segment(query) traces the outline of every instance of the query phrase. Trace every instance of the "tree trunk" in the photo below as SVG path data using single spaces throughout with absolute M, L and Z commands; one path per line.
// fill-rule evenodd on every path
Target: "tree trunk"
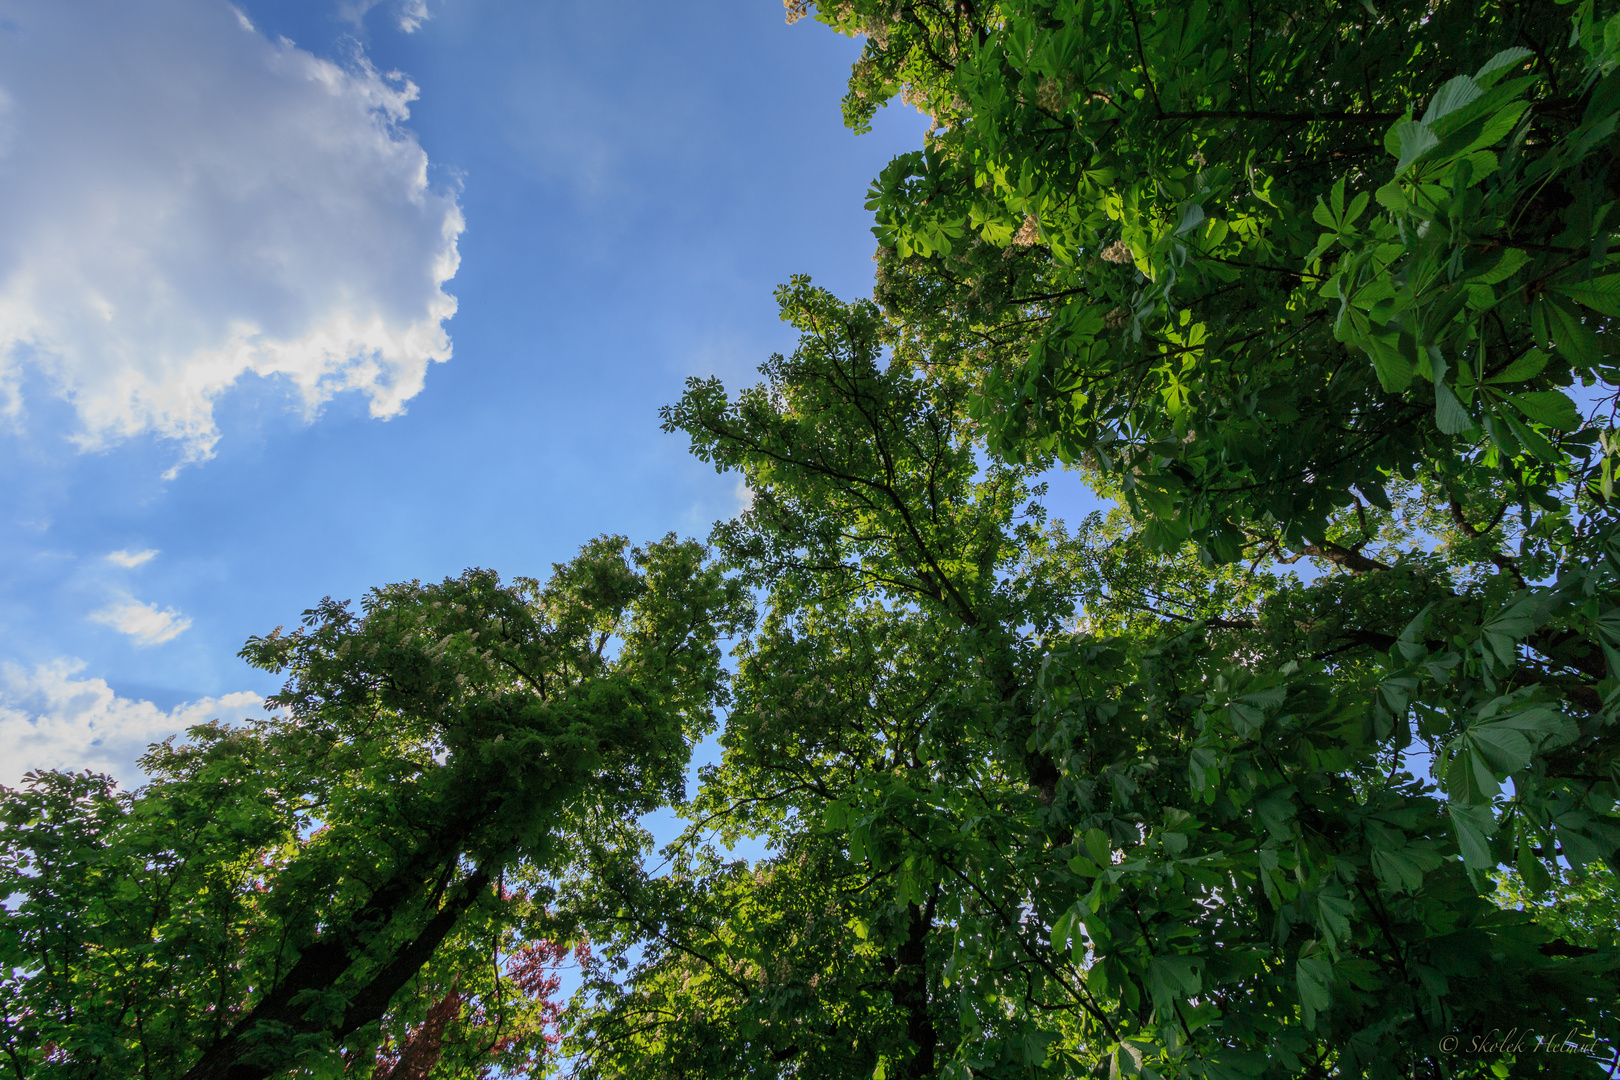
M 930 897 L 926 908 L 914 903 L 909 905 L 910 916 L 907 939 L 898 949 L 896 955 L 897 966 L 892 985 L 893 1002 L 907 1015 L 907 1038 L 916 1046 L 916 1053 L 906 1065 L 906 1076 L 919 1078 L 932 1076 L 936 1069 L 937 1034 L 929 1010 L 927 955 L 927 941 L 932 927 L 936 897 Z

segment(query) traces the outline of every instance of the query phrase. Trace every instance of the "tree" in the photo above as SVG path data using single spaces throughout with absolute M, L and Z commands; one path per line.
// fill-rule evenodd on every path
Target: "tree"
M 1482 474 L 1510 484 L 1518 505 L 1556 511 L 1572 484 L 1608 499 L 1615 465 L 1607 420 L 1583 426 L 1568 388 L 1616 385 L 1608 320 L 1620 312 L 1620 277 L 1610 271 L 1620 25 L 1589 2 L 1327 4 L 1239 0 L 1142 7 L 1133 0 L 1028 0 L 948 4 L 859 0 L 818 8 L 816 19 L 867 40 L 843 107 L 857 129 L 898 91 L 936 119 L 925 149 L 896 158 L 870 192 L 880 246 L 879 298 L 925 350 L 937 344 L 979 374 L 977 405 L 992 447 L 1015 456 L 1036 449 L 1096 468 L 1118 485 L 1158 547 L 1195 539 L 1207 557 L 1226 562 L 1273 544 L 1323 547 L 1334 514 L 1357 501 L 1386 506 L 1390 479 L 1438 469 L 1449 488 L 1478 488 Z
M 0 891 L 13 898 L 0 929 L 6 985 L 0 1019 L 7 1068 L 21 1077 L 269 1077 L 293 1068 L 334 1076 L 349 1061 L 371 1061 L 378 1042 L 416 1046 L 427 1022 L 435 1058 L 444 1054 L 446 1027 L 484 1028 L 487 1063 L 514 1067 L 537 1051 L 545 1012 L 539 972 L 500 966 L 544 929 L 545 880 L 568 861 L 597 818 L 632 816 L 679 796 L 689 746 L 712 726 L 722 686 L 717 639 L 747 614 L 738 589 L 705 564 L 701 546 L 672 538 L 627 553 L 624 539 L 602 537 L 543 585 L 523 578 L 511 587 L 479 569 L 437 585 L 403 584 L 372 591 L 359 614 L 329 599 L 305 614 L 301 629 L 250 640 L 242 655 L 260 668 L 290 674 L 269 718 L 235 728 L 214 724 L 192 729 L 188 743 L 157 746 L 141 762 L 152 782 L 126 793 L 103 776 L 35 772 L 0 802 L 6 828 Z
M 1483 969 L 1441 928 L 1532 921 L 1507 935 L 1521 946 L 1550 930 L 1584 936 L 1566 904 L 1613 878 L 1584 868 L 1620 864 L 1616 638 L 1612 318 L 1620 316 L 1611 256 L 1620 20 L 1609 5 L 1193 3 L 1146 10 L 1128 0 L 933 4 L 857 0 L 816 8 L 817 20 L 867 41 L 843 104 L 857 130 L 897 93 L 936 120 L 922 150 L 896 159 L 871 190 L 887 346 L 909 372 L 958 385 L 990 453 L 1034 465 L 1053 458 L 1078 467 L 1131 512 L 1073 557 L 1089 625 L 1130 630 L 1123 654 L 1086 637 L 1047 645 L 1037 694 L 1096 702 L 1107 729 L 1072 727 L 1069 759 L 1024 765 L 1042 797 L 1110 744 L 1121 715 L 1136 794 L 1182 813 L 1226 855 L 1286 834 L 1335 850 L 1356 835 L 1369 846 L 1316 874 L 1309 845 L 1294 844 L 1300 900 L 1268 898 L 1286 928 L 1317 920 L 1313 940 L 1270 972 L 1294 970 L 1297 993 L 1221 1000 L 1200 966 L 1139 938 L 1135 959 L 1076 905 L 1054 918 L 1028 895 L 1015 907 L 1068 942 L 1084 931 L 1074 959 L 1124 999 L 1219 1004 L 1209 1055 L 1184 1052 L 1202 1018 L 1113 1042 L 1114 1069 L 1224 1070 L 1258 1029 L 1331 1021 L 1321 1043 L 1278 1035 L 1263 1050 L 1295 1070 L 1454 1069 L 1425 1040 L 1465 1017 L 1490 1015 L 1490 987 L 1457 988 Z M 1205 572 L 1248 560 L 1250 610 L 1224 611 L 1196 602 L 1194 553 Z M 1096 919 L 1127 864 L 1106 827 L 1070 871 L 1099 870 L 1085 906 Z M 1399 911 L 1373 894 L 1340 926 L 1336 887 L 1366 888 L 1360 857 L 1376 880 L 1413 900 Z M 1367 917 L 1382 926 L 1384 957 L 1345 960 L 1342 934 Z M 1303 758 L 1238 751 L 1273 721 L 1272 708 Z M 1163 689 L 1204 697 L 1168 753 L 1150 736 L 1186 705 Z M 1507 862 L 1531 904 L 1491 890 L 1487 875 Z M 1606 976 L 1575 995 L 1612 1019 L 1613 986 Z M 1300 583 L 1257 576 L 1303 558 L 1322 576 Z M 1182 805 L 1175 762 L 1216 815 Z M 1613 945 L 1541 940 L 1548 958 Z M 1393 957 L 1399 977 L 1370 983 L 1364 964 Z M 900 804 L 881 805 L 861 828 L 906 820 Z M 1436 786 L 1402 762 L 1414 752 L 1432 759 Z M 1437 907 L 1417 893 L 1435 879 L 1455 894 Z M 1156 907 L 1170 925 L 1196 925 L 1196 911 Z M 1251 794 L 1268 779 L 1288 810 Z M 1548 1017 L 1580 1009 L 1549 996 Z M 1403 836 L 1377 835 L 1392 814 Z M 1394 1012 L 1363 1009 L 1365 993 Z
M 1171 553 L 1190 540 L 1205 563 L 1306 558 L 1347 572 L 1319 588 L 1285 590 L 1267 603 L 1301 605 L 1293 624 L 1324 643 L 1335 627 L 1355 632 L 1333 646 L 1338 663 L 1412 639 L 1385 672 L 1448 736 L 1441 775 L 1471 871 L 1494 866 L 1486 837 L 1508 825 L 1525 851 L 1567 814 L 1610 813 L 1620 735 L 1613 722 L 1613 627 L 1606 580 L 1613 555 L 1613 328 L 1620 275 L 1611 271 L 1614 129 L 1620 118 L 1620 15 L 1591 3 L 1328 5 L 1223 1 L 1142 10 L 1133 1 L 932 5 L 859 2 L 818 9 L 818 20 L 868 40 L 845 100 L 846 119 L 857 128 L 897 92 L 936 117 L 925 150 L 896 159 L 871 192 L 881 247 L 878 294 L 915 364 L 958 366 L 991 449 L 1014 457 L 1049 454 L 1081 467 L 1129 508 L 1149 549 Z M 1514 799 L 1498 802 L 1499 779 L 1528 763 L 1529 742 L 1447 726 L 1463 715 L 1493 725 L 1499 689 L 1564 700 L 1575 734 L 1547 765 L 1516 777 Z M 1391 514 L 1420 547 L 1444 546 L 1444 559 L 1408 552 L 1382 562 L 1366 552 Z M 1620 866 L 1616 835 L 1600 824 L 1591 835 L 1572 827 L 1571 860 Z M 1498 650 L 1476 683 L 1457 643 Z M 1422 594 L 1434 607 L 1389 602 Z
M 1302 584 L 1272 555 L 1255 568 L 1205 564 L 1190 547 L 1165 551 L 1120 512 L 1069 533 L 1038 509 L 1042 455 L 1012 461 L 984 454 L 971 367 L 936 350 L 919 358 L 909 332 L 869 304 L 843 304 L 801 280 L 781 293 L 784 315 L 802 331 L 799 351 L 765 365 L 766 384 L 730 398 L 716 381 L 696 381 L 664 417 L 704 459 L 742 474 L 754 503 L 713 537 L 725 561 L 765 594 L 766 617 L 741 649 L 721 764 L 704 775 L 689 834 L 666 851 L 667 873 L 604 857 L 561 898 L 599 947 L 593 985 L 571 1005 L 569 1039 L 584 1077 L 606 1077 L 1127 1076 L 1592 1075 L 1583 1054 L 1444 1053 L 1446 1036 L 1517 1027 L 1551 1035 L 1576 1029 L 1610 1056 L 1620 1034 L 1620 958 L 1611 941 L 1570 940 L 1497 897 L 1485 871 L 1515 857 L 1527 880 L 1567 861 L 1588 864 L 1616 845 L 1612 779 L 1574 780 L 1559 769 L 1611 768 L 1593 752 L 1606 718 L 1578 722 L 1520 648 L 1547 596 L 1562 589 L 1608 606 L 1616 588 L 1610 563 L 1543 591 L 1501 589 L 1457 595 L 1483 560 L 1476 545 L 1441 546 L 1377 574 L 1331 573 Z M 1431 525 L 1369 507 L 1360 554 L 1371 563 Z M 748 868 L 706 842 L 752 835 L 768 839 L 772 853 Z M 1495 790 L 1509 772 L 1518 790 L 1498 807 L 1458 796 L 1469 783 Z M 1448 798 L 1425 773 L 1424 750 L 1454 789 Z M 1412 516 L 1433 493 L 1412 485 Z

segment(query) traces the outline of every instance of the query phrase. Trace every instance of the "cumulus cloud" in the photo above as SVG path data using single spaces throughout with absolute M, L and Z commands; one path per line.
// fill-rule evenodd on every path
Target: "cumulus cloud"
M 91 770 L 110 773 L 128 785 L 141 779 L 135 762 L 148 746 L 193 725 L 216 719 L 234 723 L 264 712 L 264 699 L 252 692 L 240 692 L 200 699 L 165 711 L 150 702 L 118 696 L 102 678 L 76 678 L 85 666 L 82 661 L 65 659 L 27 669 L 11 663 L 0 664 L 0 784 L 15 786 L 26 772 L 34 769 Z
M 127 597 L 116 601 L 90 615 L 91 620 L 108 626 L 135 639 L 137 646 L 152 646 L 172 640 L 192 625 L 192 620 L 172 608 L 159 609 L 153 602 L 144 604 Z
M 176 439 L 187 461 L 207 458 L 219 437 L 212 404 L 247 374 L 286 381 L 309 416 L 334 395 L 351 389 L 369 396 L 372 416 L 391 417 L 421 390 L 428 365 L 451 356 L 444 324 L 457 304 L 441 287 L 456 272 L 462 218 L 455 196 L 428 183 L 426 154 L 404 124 L 417 89 L 400 75 L 378 73 L 362 56 L 342 66 L 265 36 L 223 0 L 0 0 L 0 235 L 0 404 L 17 412 L 25 370 L 35 370 L 77 409 L 79 444 L 90 449 L 145 432 Z
M 155 549 L 149 549 L 135 552 L 124 550 L 113 551 L 105 556 L 108 561 L 125 568 L 135 568 L 149 561 L 160 553 Z

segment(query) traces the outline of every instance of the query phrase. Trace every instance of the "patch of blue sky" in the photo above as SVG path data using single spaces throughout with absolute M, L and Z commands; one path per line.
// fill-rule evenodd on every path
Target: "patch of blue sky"
M 202 699 L 273 692 L 279 682 L 234 657 L 244 638 L 290 623 L 324 595 L 355 598 L 381 582 L 443 578 L 474 564 L 539 577 L 597 533 L 701 535 L 740 505 L 735 477 L 718 477 L 658 427 L 657 413 L 694 374 L 745 386 L 759 361 L 794 344 L 770 297 L 774 286 L 803 271 L 846 297 L 870 292 L 872 241 L 863 193 L 890 156 L 916 145 L 927 121 L 898 104 L 861 138 L 841 127 L 837 99 L 858 46 L 811 24 L 787 27 L 775 3 L 428 3 L 143 3 L 107 25 L 128 38 L 89 42 L 110 73 L 79 67 L 77 84 L 0 65 L 8 102 L 8 171 L 38 168 L 47 141 L 60 168 L 107 186 L 133 266 L 168 241 L 165 272 L 180 313 L 162 327 L 130 315 L 134 300 L 77 297 L 119 333 L 80 341 L 78 367 L 51 360 L 49 335 L 16 334 L 0 378 L 13 409 L 0 425 L 0 653 L 22 689 L 0 690 L 10 725 L 44 718 L 18 695 L 54 670 L 107 685 L 116 701 L 180 718 Z M 229 155 L 298 154 L 298 140 L 276 145 L 276 94 L 284 92 L 287 123 L 334 109 L 286 89 L 286 69 L 372 101 L 378 139 L 338 116 L 330 129 L 399 171 L 395 187 L 347 172 L 336 157 L 311 158 L 332 180 L 300 189 L 297 172 L 269 177 L 275 234 L 217 220 L 231 199 L 189 204 L 164 186 L 182 161 L 214 168 L 229 195 L 248 183 Z M 442 325 L 449 360 L 424 363 L 421 389 L 406 385 L 390 419 L 373 415 L 388 377 L 265 346 L 304 342 L 343 313 L 405 333 L 433 314 L 433 280 L 443 275 L 450 207 L 465 227 L 453 240 L 460 263 L 439 287 L 456 305 Z M 134 84 L 152 100 L 143 121 L 170 157 L 130 159 L 150 189 L 118 193 L 118 158 L 77 158 L 96 133 L 72 100 L 130 95 Z M 241 309 L 257 320 L 256 333 L 231 339 L 260 350 L 205 394 L 181 384 L 202 368 L 162 367 L 196 326 Z M 263 138 L 242 137 L 210 113 L 164 115 L 163 107 L 200 86 L 221 98 L 252 95 Z M 14 59 L 46 38 L 46 3 L 19 3 L 0 45 Z M 161 408 L 88 411 L 140 373 L 174 393 Z M 262 60 L 261 90 L 233 85 L 219 49 Z M 56 254 L 102 258 L 80 232 L 62 231 Z M 362 364 L 389 348 L 349 326 Z M 148 231 L 130 207 L 171 214 L 164 233 Z M 321 221 L 355 239 L 300 236 L 298 227 Z M 198 401 L 218 438 L 198 452 L 198 423 Z M 334 199 L 329 219 L 289 200 Z M 411 191 L 410 154 L 425 162 L 425 184 Z M 162 30 L 162 54 L 143 57 L 141 44 Z M 398 213 L 402 240 L 391 250 L 388 213 Z M 308 282 L 276 278 L 276 265 L 302 270 Z M 133 566 L 109 555 L 155 552 Z M 413 218 L 398 207 L 427 200 Z

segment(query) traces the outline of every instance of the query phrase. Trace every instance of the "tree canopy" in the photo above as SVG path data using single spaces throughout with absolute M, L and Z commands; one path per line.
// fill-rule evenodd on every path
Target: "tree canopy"
M 293 634 L 251 640 L 243 656 L 292 677 L 266 721 L 153 749 L 135 793 L 88 775 L 37 774 L 6 795 L 3 1045 L 15 1076 L 481 1075 L 518 1068 L 596 1078 L 1470 1077 L 1611 1075 L 1620 1054 L 1620 522 L 1615 513 L 1615 128 L 1620 116 L 1620 17 L 1601 4 L 1231 0 L 1150 7 L 1128 0 L 859 0 L 824 6 L 788 0 L 787 14 L 865 38 L 842 108 L 855 129 L 897 95 L 934 117 L 923 147 L 892 162 L 871 189 L 879 267 L 872 300 L 842 300 L 797 277 L 777 297 L 800 342 L 747 390 L 695 378 L 662 420 L 701 459 L 747 483 L 751 505 L 699 543 L 596 541 L 545 585 L 488 574 L 376 590 L 359 614 L 327 601 Z M 1111 509 L 1062 523 L 1042 503 L 1052 485 L 1088 485 Z M 690 826 L 656 855 L 637 815 L 672 804 Z M 583 984 L 559 1013 L 553 965 L 577 945 Z M 682 788 L 692 745 L 718 724 L 721 756 Z
M 1527 503 L 1556 504 L 1568 479 L 1612 487 L 1612 459 L 1563 390 L 1615 381 L 1605 318 L 1620 313 L 1620 279 L 1607 272 L 1612 138 L 1620 104 L 1614 23 L 1598 21 L 1591 5 L 1444 3 L 1335 5 L 1238 1 L 1177 5 L 1033 1 L 987 5 L 842 3 L 817 18 L 868 41 L 843 106 L 855 126 L 901 89 L 936 122 L 924 149 L 895 159 L 870 193 L 881 247 L 879 297 L 923 346 L 967 347 L 984 378 L 978 405 L 993 447 L 1016 455 L 1037 446 L 1113 477 L 1161 546 L 1191 537 L 1220 562 L 1267 543 L 1321 543 L 1334 513 L 1356 500 L 1386 506 L 1388 479 L 1443 465 L 1454 484 L 1472 467 L 1511 481 Z
M 1507 862 L 1531 897 L 1552 895 L 1554 874 L 1612 896 L 1616 825 L 1608 711 L 1576 709 L 1527 643 L 1582 604 L 1613 604 L 1613 557 L 1552 585 L 1520 589 L 1434 508 L 1405 527 L 1394 514 L 1364 507 L 1360 557 L 1376 569 L 1289 580 L 1279 566 L 1205 565 L 1189 547 L 1163 552 L 1120 510 L 1067 531 L 1034 503 L 1050 459 L 1011 462 L 975 453 L 974 382 L 962 366 L 910 364 L 906 336 L 871 304 L 844 304 L 802 281 L 782 293 L 785 312 L 804 332 L 799 351 L 766 365 L 767 384 L 731 398 L 714 381 L 696 382 L 666 416 L 704 458 L 744 474 L 754 505 L 713 537 L 722 558 L 767 596 L 762 626 L 740 649 L 721 763 L 704 774 L 691 835 L 669 849 L 665 874 L 617 863 L 579 881 L 573 898 L 600 949 L 641 957 L 627 980 L 609 966 L 570 1017 L 583 1076 L 934 1075 L 1497 1075 L 1496 1068 L 1585 1076 L 1587 1057 L 1442 1054 L 1451 1033 L 1575 1028 L 1609 1045 L 1617 1022 L 1614 934 L 1510 905 L 1488 874 Z M 703 842 L 706 831 L 768 837 L 774 854 L 748 868 Z M 1406 538 L 1450 525 L 1450 543 L 1414 556 Z M 1433 494 L 1417 486 L 1401 503 L 1416 517 Z
M 934 117 L 925 145 L 887 168 L 871 190 L 879 268 L 873 304 L 843 304 L 799 281 L 781 296 L 802 347 L 737 398 L 701 381 L 665 417 L 705 459 L 744 475 L 754 506 L 714 534 L 723 558 L 768 597 L 762 631 L 742 649 L 723 764 L 707 776 L 697 808 L 721 835 L 764 834 L 780 854 L 745 874 L 690 835 L 666 878 L 639 880 L 649 906 L 680 917 L 598 927 L 650 952 L 573 1016 L 587 1075 L 1371 1075 L 1591 1074 L 1616 1053 L 1616 957 L 1612 923 L 1573 914 L 1613 910 L 1617 847 L 1615 547 L 1611 233 L 1620 19 L 1591 5 L 1035 2 L 934 4 L 860 1 L 787 10 L 866 39 L 843 108 L 857 130 L 897 94 Z M 1123 509 L 1068 533 L 1026 502 L 1056 462 L 1079 471 Z M 1583 1054 L 1540 1053 L 1478 1037 L 1509 1029 L 1584 1033 Z M 806 916 L 765 918 L 787 892 L 814 890 Z
M 37 772 L 4 798 L 6 841 L 0 891 L 17 901 L 0 927 L 5 979 L 0 1031 L 8 1070 L 20 1077 L 265 1078 L 296 1067 L 326 1076 L 408 1043 L 407 1029 L 439 1004 L 438 1040 L 454 1018 L 463 1044 L 474 1075 L 543 1058 L 545 955 L 538 955 L 547 874 L 571 860 L 599 824 L 679 799 L 688 747 L 712 726 L 720 681 L 718 639 L 747 616 L 738 587 L 704 564 L 701 546 L 669 539 L 630 552 L 622 538 L 600 538 L 543 585 L 530 579 L 507 586 L 482 569 L 436 585 L 413 583 L 374 590 L 359 613 L 330 600 L 305 613 L 300 629 L 251 640 L 242 653 L 254 665 L 290 676 L 270 718 L 244 728 L 196 727 L 185 744 L 155 746 L 142 763 L 152 782 L 124 793 L 103 776 Z

